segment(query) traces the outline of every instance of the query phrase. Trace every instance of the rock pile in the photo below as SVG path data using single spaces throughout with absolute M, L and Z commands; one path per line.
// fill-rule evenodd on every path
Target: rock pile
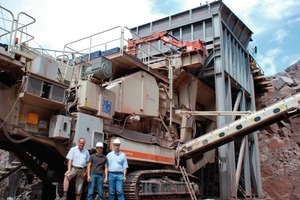
M 263 189 L 266 193 L 267 199 L 283 200 L 296 200 L 300 199 L 300 122 L 300 115 L 296 118 L 288 118 L 261 130 L 259 134 L 260 159 L 261 163 L 261 170 Z M 260 109 L 277 101 L 294 94 L 300 92 L 300 61 L 287 68 L 284 72 L 275 75 L 269 78 L 273 86 L 273 90 L 256 99 L 257 109 Z

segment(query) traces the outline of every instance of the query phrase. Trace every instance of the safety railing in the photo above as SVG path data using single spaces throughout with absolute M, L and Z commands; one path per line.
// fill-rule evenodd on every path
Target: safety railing
M 113 28 L 85 37 L 69 43 L 64 46 L 64 51 L 66 56 L 72 59 L 74 59 L 78 62 L 85 61 L 89 61 L 93 57 L 95 52 L 99 51 L 104 53 L 113 49 L 118 48 L 118 51 L 121 55 L 128 50 L 127 46 L 129 39 L 138 38 L 142 39 L 141 37 L 126 27 L 117 26 Z M 154 60 L 162 60 L 162 59 L 166 60 L 169 56 L 164 53 L 150 43 L 145 41 L 143 48 L 136 46 L 137 54 L 133 55 L 139 59 L 146 64 L 149 64 L 155 62 Z M 158 57 L 156 56 L 152 56 L 146 49 L 150 48 L 162 55 Z M 150 46 L 145 48 L 145 44 L 146 45 Z
M 132 38 L 137 39 L 144 40 L 144 43 L 136 46 L 135 49 L 136 54 L 130 54 L 135 56 L 140 59 L 141 59 L 144 64 L 149 65 L 153 63 L 156 63 L 161 64 L 162 67 L 165 66 L 164 61 L 170 60 L 169 59 L 173 56 L 168 55 L 160 49 L 155 46 L 150 42 L 149 42 L 137 34 L 126 27 L 124 27 L 125 32 L 126 30 L 130 32 L 132 36 Z M 173 51 L 171 50 L 173 49 L 167 46 L 165 47 L 168 48 L 169 51 Z M 125 38 L 124 41 L 126 41 L 128 45 L 128 42 L 129 38 L 126 40 Z
M 65 45 L 63 51 L 63 57 L 68 58 L 67 65 L 70 66 L 74 66 L 78 65 L 89 64 L 90 60 L 99 56 L 104 56 L 109 54 L 118 52 L 122 56 L 124 52 L 129 54 L 128 51 L 128 41 L 133 38 L 142 38 L 126 27 L 116 26 L 110 29 L 90 35 L 86 37 L 76 40 Z M 146 51 L 142 48 L 137 47 L 138 54 L 134 55 L 130 54 L 143 62 L 144 64 L 148 65 L 156 61 L 157 59 L 158 65 L 160 61 L 162 66 L 169 62 L 161 62 L 166 61 L 170 58 L 154 46 L 146 41 L 145 40 L 145 44 L 149 45 L 149 48 L 156 49 L 154 50 L 161 53 L 162 57 L 156 57 L 152 56 Z
M 20 12 L 17 17 L 15 25 L 13 41 L 15 41 L 15 42 L 17 49 L 21 49 L 21 45 L 19 45 L 23 43 L 27 43 L 35 38 L 33 36 L 27 32 L 27 30 L 28 26 L 36 22 L 35 18 L 23 12 Z M 21 19 L 24 18 L 25 16 L 25 19 Z M 24 20 L 26 21 L 23 21 Z
M 4 40 L 0 42 L 5 44 L 9 47 L 5 50 L 8 52 L 12 51 L 14 49 L 18 49 L 20 50 L 22 42 L 23 43 L 25 43 L 30 41 L 34 39 L 34 37 L 30 34 L 27 31 L 28 26 L 32 24 L 36 21 L 33 17 L 23 12 L 19 13 L 16 20 L 12 12 L 5 8 L 1 6 L 0 7 L 1 15 L 0 19 L 2 24 L 0 27 L 1 32 L 0 33 L 0 38 Z
M 99 51 L 103 52 L 112 48 L 119 47 L 121 53 L 123 52 L 122 45 L 122 27 L 118 26 L 113 28 L 79 39 L 65 45 L 63 50 L 65 55 L 71 59 L 79 58 L 80 59 L 90 60 L 92 55 L 91 54 L 91 53 Z
M 8 51 L 8 48 L 12 42 L 14 23 L 15 22 L 13 13 L 7 9 L 1 6 L 0 7 L 1 14 L 0 21 L 1 25 L 0 26 L 0 40 L 1 46 L 6 50 L 4 51 Z

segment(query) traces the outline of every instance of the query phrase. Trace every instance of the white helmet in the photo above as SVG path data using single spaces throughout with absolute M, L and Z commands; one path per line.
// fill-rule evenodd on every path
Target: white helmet
M 121 143 L 119 139 L 117 138 L 118 139 L 114 139 L 113 144 L 120 144 Z
M 96 147 L 103 147 L 103 143 L 101 142 L 97 142 L 96 145 Z

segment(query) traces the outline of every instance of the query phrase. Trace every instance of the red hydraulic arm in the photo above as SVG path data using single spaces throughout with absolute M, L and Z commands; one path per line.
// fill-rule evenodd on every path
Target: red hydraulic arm
M 142 38 L 134 40 L 132 39 L 128 40 L 128 49 L 127 53 L 128 53 L 135 56 L 136 52 L 137 45 L 153 41 L 157 40 L 161 40 L 163 43 L 164 44 L 170 44 L 180 49 L 184 52 L 188 52 L 201 50 L 205 55 L 206 53 L 206 49 L 204 45 L 200 40 L 190 41 L 186 41 L 184 45 L 183 42 L 175 38 L 166 31 L 162 31 L 164 32 L 153 33 L 152 35 Z
M 128 40 L 128 53 L 132 55 L 133 55 L 136 53 L 136 49 L 137 45 L 157 40 L 161 40 L 165 44 L 167 43 L 172 45 L 178 48 L 182 48 L 183 47 L 183 43 L 179 40 L 176 39 L 169 35 L 167 31 L 162 31 L 164 32 L 153 33 L 152 35 L 142 38 L 134 40 L 131 40 L 133 39 Z
M 185 51 L 188 52 L 200 50 L 205 54 L 207 54 L 205 45 L 199 40 L 196 40 L 192 41 L 186 41 L 185 46 Z

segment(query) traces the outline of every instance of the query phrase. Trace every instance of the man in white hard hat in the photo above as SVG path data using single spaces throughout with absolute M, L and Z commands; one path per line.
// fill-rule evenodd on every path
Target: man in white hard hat
M 96 147 L 96 153 L 91 155 L 87 165 L 87 181 L 89 182 L 88 189 L 88 200 L 94 200 L 94 194 L 95 186 L 97 187 L 98 195 L 98 200 L 103 200 L 103 179 L 106 183 L 107 179 L 107 160 L 106 156 L 102 154 L 103 152 L 103 143 L 101 142 L 97 142 Z
M 114 150 L 107 154 L 108 163 L 108 167 L 109 193 L 109 200 L 114 200 L 115 198 L 115 193 L 117 194 L 118 200 L 124 200 L 123 184 L 126 180 L 126 176 L 128 165 L 127 159 L 125 154 L 124 153 L 120 151 L 120 147 L 121 143 L 119 139 L 118 138 L 113 140 L 113 148 Z

